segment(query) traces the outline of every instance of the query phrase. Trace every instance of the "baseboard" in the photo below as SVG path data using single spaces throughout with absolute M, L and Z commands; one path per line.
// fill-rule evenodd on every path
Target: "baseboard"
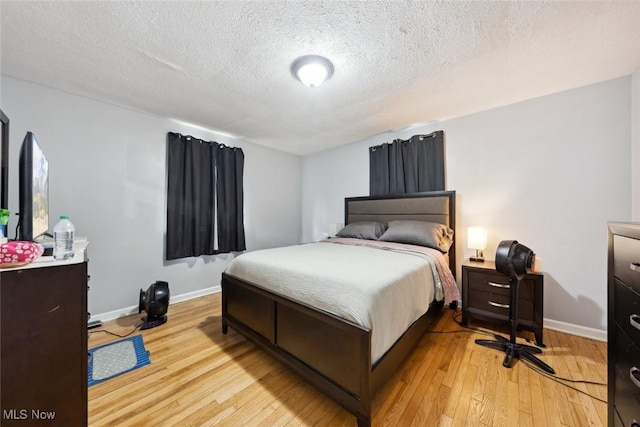
M 138 313 L 139 308 L 137 304 L 134 306 L 120 309 L 91 316 L 91 321 L 98 320 L 104 322 Z M 181 302 L 193 299 L 222 291 L 220 285 L 175 296 L 171 295 L 170 298 L 170 305 Z
M 544 321 L 544 328 L 566 333 L 600 341 L 607 342 L 607 331 L 582 326 L 559 321 L 545 318 Z
M 582 326 L 545 318 L 544 321 L 544 328 L 575 335 L 604 342 L 607 342 L 607 331 Z M 208 288 L 175 296 L 171 296 L 170 304 L 173 304 L 193 299 L 222 291 L 220 285 Z M 103 322 L 138 313 L 138 305 L 92 316 L 90 320 L 99 320 Z

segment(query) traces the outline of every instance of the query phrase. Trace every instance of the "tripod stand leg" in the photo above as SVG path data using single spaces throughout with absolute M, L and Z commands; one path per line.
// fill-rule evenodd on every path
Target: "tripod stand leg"
M 530 353 L 525 349 L 520 350 L 520 356 L 525 358 L 544 371 L 550 374 L 555 375 L 555 372 L 553 368 L 535 356 Z
M 494 335 L 495 340 L 490 340 L 476 339 L 474 343 L 484 346 L 500 350 L 505 352 L 505 356 L 503 362 L 503 367 L 512 368 L 514 358 L 525 358 L 544 371 L 551 374 L 555 374 L 554 369 L 532 354 L 539 354 L 543 351 L 536 347 L 528 345 L 521 345 L 516 343 L 517 317 L 518 289 L 520 281 L 511 279 L 511 294 L 510 299 L 511 307 L 510 316 L 511 332 L 509 340 L 499 335 Z
M 505 357 L 503 361 L 503 366 L 508 368 L 512 368 L 513 358 L 517 357 L 517 353 L 512 345 L 506 345 L 505 352 Z
M 524 351 L 525 350 L 532 354 L 540 354 L 543 352 L 540 348 L 533 346 L 522 344 L 520 344 L 520 345 Z
M 506 343 L 490 340 L 481 340 L 479 339 L 474 341 L 476 342 L 474 343 L 491 348 L 494 348 L 499 350 L 504 351 L 506 347 Z
M 495 340 L 476 339 L 475 342 L 477 344 L 488 347 L 497 349 L 503 351 L 505 351 L 507 345 L 510 341 L 499 335 L 494 335 Z

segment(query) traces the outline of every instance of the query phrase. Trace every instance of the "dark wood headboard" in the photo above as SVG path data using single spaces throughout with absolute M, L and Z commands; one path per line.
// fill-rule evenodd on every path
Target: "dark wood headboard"
M 455 224 L 455 191 L 435 191 L 418 193 L 382 196 L 370 196 L 345 198 L 345 224 L 361 221 L 373 221 L 388 222 L 394 220 L 415 220 L 440 223 L 444 224 L 454 230 L 454 242 L 448 253 L 449 266 L 454 276 L 456 275 Z

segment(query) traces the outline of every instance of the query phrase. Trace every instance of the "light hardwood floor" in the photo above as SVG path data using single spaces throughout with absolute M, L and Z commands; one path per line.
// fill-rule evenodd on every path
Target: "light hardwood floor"
M 357 426 L 354 417 L 230 329 L 226 336 L 221 333 L 221 308 L 220 293 L 169 306 L 169 322 L 159 327 L 141 332 L 152 364 L 91 387 L 89 391 L 89 426 L 312 426 Z M 462 329 L 453 319 L 453 311 L 444 307 L 433 319 L 430 329 L 448 333 L 425 333 L 405 362 L 373 399 L 373 426 L 606 426 L 606 386 L 551 380 L 517 360 L 511 369 L 502 367 L 503 353 L 475 344 L 474 339 L 488 337 L 476 332 L 454 332 Z M 544 330 L 544 339 L 547 346 L 541 358 L 553 367 L 559 377 L 606 383 L 606 343 L 548 330 Z M 103 328 L 123 335 L 140 323 L 140 314 L 105 323 Z M 104 333 L 92 333 L 89 339 L 89 348 L 120 339 Z

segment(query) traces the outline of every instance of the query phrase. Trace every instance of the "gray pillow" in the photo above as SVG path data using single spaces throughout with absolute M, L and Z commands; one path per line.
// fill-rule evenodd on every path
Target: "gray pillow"
M 443 224 L 429 222 L 408 220 L 398 220 L 389 222 L 387 231 L 378 240 L 392 242 L 412 244 L 433 248 L 445 253 L 447 253 L 453 242 L 453 230 Z
M 361 222 L 355 222 L 347 225 L 339 231 L 336 235 L 338 237 L 355 238 L 371 240 L 376 240 L 386 231 L 386 224 L 380 222 L 370 221 L 363 221 Z

